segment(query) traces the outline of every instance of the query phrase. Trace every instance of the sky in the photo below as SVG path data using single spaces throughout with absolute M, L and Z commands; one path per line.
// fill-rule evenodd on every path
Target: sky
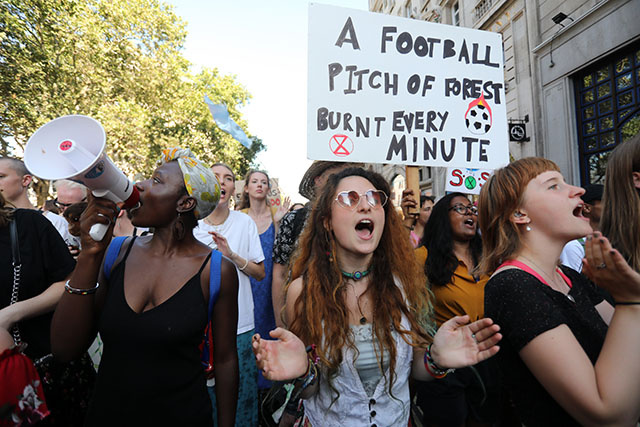
M 175 7 L 174 12 L 186 22 L 188 34 L 184 54 L 197 70 L 201 67 L 218 68 L 222 73 L 236 75 L 236 81 L 245 87 L 253 97 L 248 104 L 240 109 L 248 125 L 249 133 L 262 139 L 267 149 L 258 155 L 258 163 L 273 178 L 278 178 L 281 189 L 295 201 L 306 201 L 297 191 L 300 180 L 311 162 L 306 156 L 307 52 L 308 0 L 212 0 L 208 1 L 188 0 L 164 0 Z M 329 4 L 368 11 L 368 0 L 322 0 L 315 3 Z

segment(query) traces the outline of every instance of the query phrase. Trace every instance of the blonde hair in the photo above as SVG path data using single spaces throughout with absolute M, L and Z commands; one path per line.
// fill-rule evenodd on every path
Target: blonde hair
M 56 192 L 62 187 L 66 187 L 70 189 L 74 189 L 77 188 L 82 189 L 83 193 L 86 198 L 87 194 L 87 187 L 82 184 L 79 183 L 71 180 L 63 179 L 61 180 L 57 180 L 53 182 L 53 188 Z
M 611 154 L 608 159 L 602 204 L 603 206 L 600 227 L 602 232 L 627 260 L 634 270 L 640 271 L 640 246 L 638 242 L 640 234 L 640 196 L 634 184 L 632 176 L 632 172 L 640 172 L 640 133 L 630 140 L 619 145 Z
M 479 222 L 483 244 L 483 254 L 477 269 L 481 274 L 490 274 L 498 268 L 501 263 L 509 259 L 521 248 L 521 240 L 520 231 L 517 226 L 512 220 L 512 216 L 522 204 L 525 190 L 529 182 L 541 173 L 548 171 L 559 171 L 558 167 L 553 161 L 538 157 L 529 157 L 514 162 L 496 171 L 484 185 L 481 191 L 479 201 Z

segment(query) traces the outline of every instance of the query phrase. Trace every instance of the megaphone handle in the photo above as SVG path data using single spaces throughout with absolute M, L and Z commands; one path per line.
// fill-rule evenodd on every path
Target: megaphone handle
M 95 241 L 101 241 L 104 237 L 108 229 L 109 225 L 100 223 L 95 223 L 91 228 L 89 233 L 91 238 Z
M 109 190 L 107 189 L 94 189 L 93 191 L 92 189 L 92 194 L 96 197 L 100 197 L 108 199 L 116 203 L 119 203 L 123 201 L 119 198 Z

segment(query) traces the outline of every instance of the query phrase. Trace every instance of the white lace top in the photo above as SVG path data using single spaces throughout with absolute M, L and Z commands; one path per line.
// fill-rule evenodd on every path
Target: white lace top
M 351 325 L 351 331 L 354 337 L 354 342 L 357 349 L 357 358 L 354 364 L 360 379 L 368 396 L 372 396 L 378 383 L 382 377 L 382 372 L 378 364 L 378 359 L 374 345 L 374 336 L 371 322 L 363 325 Z M 390 363 L 388 350 L 384 350 L 383 363 L 382 367 L 385 372 L 388 368 Z M 397 333 L 393 331 L 394 338 Z

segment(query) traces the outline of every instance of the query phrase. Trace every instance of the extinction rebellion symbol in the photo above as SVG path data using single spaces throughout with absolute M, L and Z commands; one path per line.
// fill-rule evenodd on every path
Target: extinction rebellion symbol
M 467 189 L 471 190 L 475 188 L 476 186 L 476 181 L 475 177 L 471 176 L 467 176 L 465 179 L 464 184 Z
M 351 154 L 354 149 L 354 145 L 351 139 L 345 135 L 337 134 L 332 136 L 329 142 L 330 148 L 333 154 L 339 157 L 345 157 Z

